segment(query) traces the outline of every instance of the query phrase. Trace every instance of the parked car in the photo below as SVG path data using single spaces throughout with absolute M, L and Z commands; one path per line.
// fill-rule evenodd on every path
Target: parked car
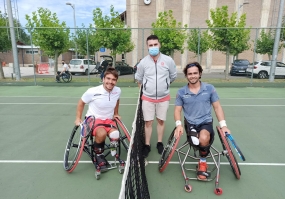
M 113 64 L 113 60 L 112 56 L 106 55 L 102 55 L 100 56 L 101 60 L 102 58 L 108 62 L 108 66 L 112 66 Z M 103 69 L 100 64 L 100 62 L 98 63 L 97 64 L 96 68 L 98 73 L 100 74 L 101 73 Z
M 271 65 L 272 62 L 270 61 L 257 61 L 251 64 L 250 65 L 247 70 L 247 74 L 251 75 L 253 72 L 253 77 L 257 77 L 260 79 L 264 79 L 269 77 Z M 285 64 L 281 62 L 276 62 L 275 75 L 276 76 L 280 76 L 285 77 Z
M 124 62 L 120 61 L 117 61 L 115 65 L 115 69 L 116 69 L 119 75 L 119 76 L 125 74 L 133 74 L 134 72 L 134 71 L 133 67 L 130 66 Z
M 76 73 L 81 73 L 87 75 L 92 73 L 96 73 L 99 71 L 96 68 L 96 64 L 93 60 L 89 59 L 72 59 L 69 64 L 70 66 L 69 72 L 73 75 Z M 89 69 L 88 67 L 89 64 Z
M 234 63 L 233 61 L 232 66 L 230 70 L 230 75 L 232 76 L 240 74 L 245 75 L 246 75 L 246 71 L 248 67 L 249 63 L 250 64 L 248 60 L 244 59 L 236 59 L 238 60 L 234 60 Z

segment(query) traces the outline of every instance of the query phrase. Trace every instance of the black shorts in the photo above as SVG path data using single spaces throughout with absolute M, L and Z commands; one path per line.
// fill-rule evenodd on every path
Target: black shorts
M 193 126 L 196 130 L 198 134 L 199 134 L 201 130 L 205 129 L 206 130 L 210 133 L 210 139 L 211 137 L 210 143 L 212 143 L 214 139 L 215 132 L 213 128 L 213 123 L 211 122 L 197 125 L 193 125 L 187 122 L 186 118 L 184 121 L 185 125 L 185 129 L 187 133 L 190 131 L 190 127 Z

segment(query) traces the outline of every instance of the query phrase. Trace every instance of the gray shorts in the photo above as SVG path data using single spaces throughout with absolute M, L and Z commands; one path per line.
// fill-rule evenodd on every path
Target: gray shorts
M 150 121 L 154 120 L 154 116 L 159 119 L 164 121 L 166 120 L 167 112 L 169 105 L 169 101 L 166 101 L 157 103 L 151 102 L 144 100 L 142 100 L 142 108 L 144 117 L 144 121 Z

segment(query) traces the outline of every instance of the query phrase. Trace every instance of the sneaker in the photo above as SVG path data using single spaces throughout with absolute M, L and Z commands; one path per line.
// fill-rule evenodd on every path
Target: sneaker
M 150 145 L 146 145 L 143 147 L 143 151 L 142 154 L 143 152 L 143 157 L 146 158 L 147 158 L 149 153 L 151 150 Z
M 105 158 L 104 154 L 99 155 L 95 154 L 96 159 L 97 163 L 98 166 L 102 169 L 106 169 L 107 167 L 107 160 Z
M 200 160 L 198 164 L 198 168 L 197 171 L 198 169 L 197 178 L 200 180 L 206 180 L 208 175 L 207 173 L 207 169 L 208 167 L 206 162 L 200 162 Z
M 162 142 L 158 142 L 157 145 L 157 147 L 156 147 L 158 151 L 159 154 L 161 155 L 164 149 L 163 143 Z

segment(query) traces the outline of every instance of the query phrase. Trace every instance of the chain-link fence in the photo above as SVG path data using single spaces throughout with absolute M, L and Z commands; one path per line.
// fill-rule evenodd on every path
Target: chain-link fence
M 79 28 L 76 30 L 86 30 L 86 40 L 77 44 L 79 49 L 82 44 L 86 45 L 80 49 L 86 49 L 85 53 L 79 52 L 71 46 L 74 42 L 74 34 L 70 39 L 71 47 L 63 53 L 58 56 L 57 60 L 52 56 L 48 56 L 40 46 L 36 46 L 33 42 L 33 38 L 30 36 L 30 43 L 22 43 L 18 41 L 17 48 L 21 80 L 15 82 L 15 68 L 12 50 L 3 50 L 0 54 L 0 58 L 5 79 L 1 80 L 1 84 L 6 85 L 60 85 L 55 80 L 56 72 L 63 70 L 61 62 L 63 60 L 70 65 L 70 69 L 72 76 L 72 80 L 68 83 L 62 82 L 62 86 L 88 85 L 89 86 L 100 82 L 100 63 L 103 55 L 110 55 L 112 49 L 108 49 L 104 46 L 100 47 L 98 51 L 91 53 L 93 47 L 92 40 L 92 36 L 96 36 L 96 29 L 90 29 Z M 241 85 L 243 84 L 251 86 L 264 84 L 268 82 L 268 78 L 272 58 L 270 54 L 273 50 L 267 54 L 257 54 L 257 43 L 261 41 L 260 35 L 263 29 L 265 33 L 271 33 L 266 40 L 274 40 L 275 28 L 247 28 L 250 32 L 248 42 L 250 48 L 234 56 L 230 55 L 229 62 L 230 73 L 228 77 L 229 81 L 225 81 L 226 56 L 225 52 L 210 49 L 206 52 L 198 55 L 188 49 L 187 40 L 184 43 L 184 53 L 177 51 L 174 52 L 173 58 L 177 66 L 178 76 L 177 82 L 187 83 L 181 69 L 188 63 L 194 61 L 199 61 L 203 67 L 204 71 L 202 77 L 209 82 L 226 84 L 235 83 Z M 127 53 L 117 54 L 115 66 L 120 74 L 119 83 L 126 85 L 133 84 L 135 87 L 134 81 L 133 66 L 142 58 L 148 54 L 146 43 L 147 37 L 153 33 L 153 29 L 149 28 L 141 29 L 128 29 L 132 32 L 131 39 L 135 46 L 132 51 Z M 276 75 L 275 83 L 283 83 L 285 75 L 285 68 L 283 63 L 285 62 L 285 53 L 282 40 L 280 42 L 280 47 L 277 58 Z M 210 29 L 202 28 L 198 29 L 200 34 L 197 41 L 198 53 L 201 42 L 202 33 L 208 30 L 211 39 Z M 83 62 L 76 64 L 71 61 L 76 58 Z M 193 28 L 185 29 L 189 39 L 189 34 Z M 7 31 L 8 27 L 0 27 L 0 31 Z M 225 31 L 234 29 L 232 28 L 219 28 Z M 94 35 L 88 35 L 89 31 L 95 33 Z M 49 28 L 46 30 L 59 29 L 57 28 Z M 110 31 L 114 31 L 114 29 L 103 29 Z M 88 58 L 92 61 L 87 62 Z M 29 32 L 26 28 L 25 32 Z M 280 38 L 284 38 L 282 34 Z

